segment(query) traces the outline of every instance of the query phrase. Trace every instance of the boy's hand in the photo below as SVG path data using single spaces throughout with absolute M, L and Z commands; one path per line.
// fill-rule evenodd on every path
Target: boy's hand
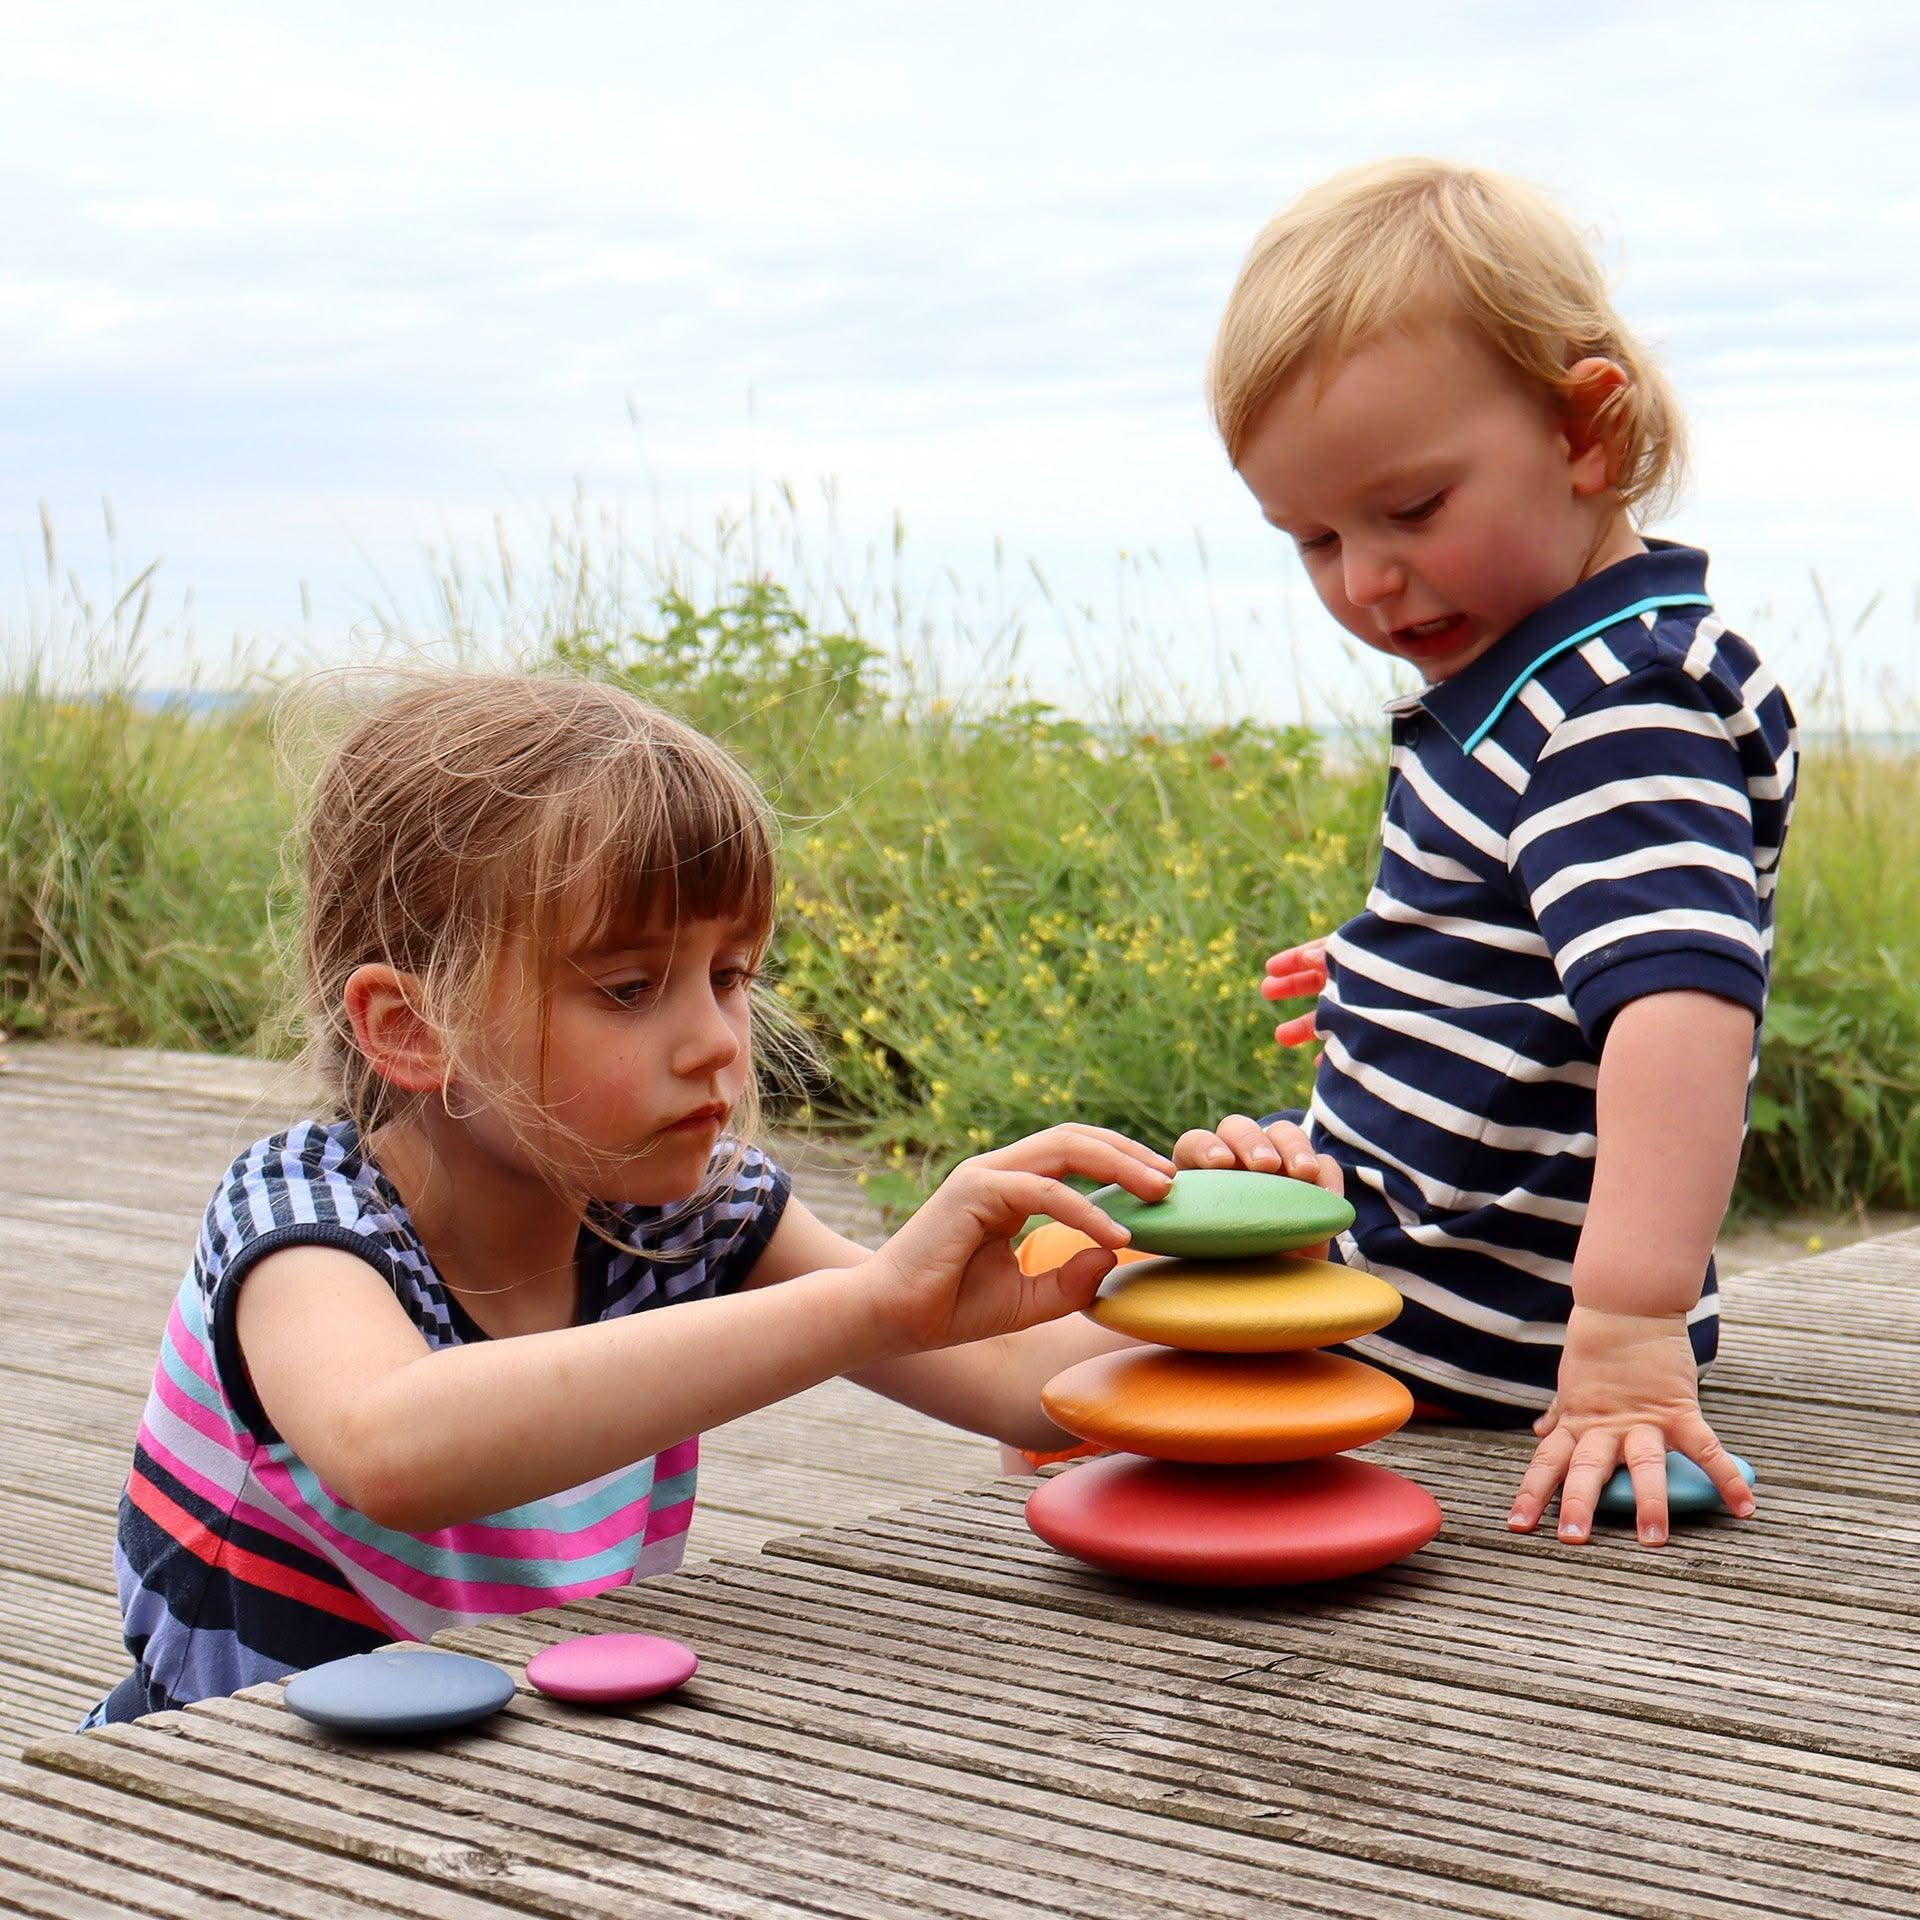
M 1322 938 L 1273 954 L 1265 964 L 1265 974 L 1259 990 L 1268 1001 L 1311 995 L 1317 997 L 1328 983 L 1325 956 L 1328 940 Z M 1307 1043 L 1317 1036 L 1316 1016 L 1312 1011 L 1280 1023 L 1273 1032 L 1276 1043 L 1287 1048 Z
M 1737 1467 L 1701 1413 L 1697 1396 L 1697 1371 L 1683 1313 L 1650 1315 L 1598 1311 L 1576 1305 L 1570 1316 L 1558 1396 L 1534 1427 L 1541 1438 L 1508 1516 L 1510 1530 L 1532 1532 L 1556 1486 L 1561 1487 L 1558 1538 L 1572 1544 L 1589 1538 L 1597 1497 L 1622 1457 L 1631 1471 L 1636 1500 L 1638 1534 L 1642 1544 L 1661 1545 L 1669 1534 L 1665 1458 L 1669 1448 L 1687 1455 L 1706 1472 L 1730 1512 L 1745 1518 L 1757 1504 Z
M 1331 1158 L 1316 1154 L 1305 1132 L 1292 1121 L 1277 1120 L 1264 1129 L 1248 1116 L 1233 1113 L 1223 1118 L 1214 1130 L 1190 1129 L 1177 1140 L 1172 1157 L 1177 1168 L 1243 1169 L 1284 1175 L 1309 1182 L 1337 1195 L 1344 1195 L 1344 1170 Z M 1324 1258 L 1328 1249 L 1326 1241 L 1297 1250 L 1306 1257 Z
M 920 1210 L 864 1264 L 891 1349 L 903 1353 L 961 1344 L 1019 1330 L 1085 1308 L 1131 1235 L 1064 1180 L 1069 1175 L 1119 1184 L 1145 1201 L 1161 1201 L 1171 1185 L 1174 1164 L 1161 1154 L 1108 1129 L 1065 1123 L 959 1164 Z M 1078 1251 L 1057 1267 L 1023 1275 L 1014 1253 L 1012 1239 L 1034 1214 L 1043 1214 L 1085 1233 L 1099 1245 Z

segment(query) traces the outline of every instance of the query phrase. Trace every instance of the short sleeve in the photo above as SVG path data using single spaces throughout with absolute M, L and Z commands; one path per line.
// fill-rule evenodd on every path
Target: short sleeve
M 746 1146 L 724 1195 L 709 1213 L 708 1260 L 715 1294 L 739 1290 L 768 1245 L 791 1196 L 791 1180 L 787 1172 L 756 1146 Z
M 311 1125 L 257 1143 L 233 1163 L 206 1211 L 194 1261 L 211 1337 L 214 1359 L 230 1406 L 256 1437 L 269 1443 L 279 1438 L 255 1395 L 237 1342 L 236 1311 L 240 1285 L 262 1258 L 292 1246 L 339 1248 L 371 1264 L 398 1296 L 403 1293 L 387 1241 L 386 1221 L 370 1213 L 351 1169 L 359 1163 L 332 1130 Z
M 1768 966 L 1756 871 L 1753 814 L 1741 755 L 1728 723 L 1686 672 L 1661 665 L 1636 671 L 1604 688 L 1559 722 L 1544 745 L 1508 836 L 1508 861 L 1586 1038 L 1598 1050 L 1614 1015 L 1632 1000 L 1667 991 L 1700 990 L 1745 1005 L 1758 1019 L 1764 1009 Z

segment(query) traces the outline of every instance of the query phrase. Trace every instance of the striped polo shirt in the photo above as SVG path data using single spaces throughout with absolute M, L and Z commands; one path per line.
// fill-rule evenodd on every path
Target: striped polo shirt
M 442 1628 L 582 1598 L 679 1565 L 694 1507 L 698 1436 L 564 1492 L 417 1536 L 377 1524 L 342 1501 L 278 1436 L 252 1390 L 235 1337 L 235 1304 L 245 1276 L 263 1256 L 293 1245 L 340 1247 L 374 1266 L 433 1350 L 486 1338 L 439 1278 L 401 1200 L 344 1120 L 304 1124 L 256 1144 L 234 1162 L 213 1199 L 168 1319 L 120 1510 L 115 1566 L 133 1671 L 86 1720 L 92 1726 L 213 1697 L 398 1639 L 425 1640 Z M 607 1207 L 579 1237 L 577 1325 L 737 1290 L 770 1238 L 790 1192 L 787 1175 L 753 1148 L 728 1176 L 729 1141 L 718 1143 L 712 1185 L 693 1208 Z
M 1336 1252 L 1385 1276 L 1405 1296 L 1402 1316 L 1352 1349 L 1405 1379 L 1416 1393 L 1493 1424 L 1522 1424 L 1552 1398 L 1572 1299 L 1572 1266 L 1594 1174 L 1597 1065 L 1611 1018 L 1632 999 L 1673 990 L 1703 991 L 1748 1007 L 1759 1021 L 1768 991 L 1777 873 L 1795 788 L 1797 740 L 1791 707 L 1766 667 L 1711 609 L 1703 552 L 1652 541 L 1648 550 L 1591 577 L 1525 619 L 1459 675 L 1391 703 L 1392 749 L 1378 875 L 1363 911 L 1330 940 L 1318 1022 L 1324 1041 L 1307 1122 L 1317 1148 L 1343 1164 L 1357 1219 Z M 1703 1365 L 1717 1350 L 1717 1289 L 1710 1260 L 1690 1333 Z

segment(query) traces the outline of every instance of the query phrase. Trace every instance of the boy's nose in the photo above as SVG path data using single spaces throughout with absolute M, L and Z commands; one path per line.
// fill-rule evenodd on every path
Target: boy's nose
M 1344 588 L 1349 603 L 1358 607 L 1372 607 L 1397 592 L 1402 584 L 1402 571 L 1387 555 L 1349 543 L 1343 548 Z

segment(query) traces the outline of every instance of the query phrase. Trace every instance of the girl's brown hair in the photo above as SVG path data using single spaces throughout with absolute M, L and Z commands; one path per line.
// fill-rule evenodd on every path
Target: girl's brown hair
M 591 945 L 620 929 L 708 917 L 740 919 L 764 951 L 774 912 L 774 821 L 747 774 L 712 740 L 619 687 L 586 679 L 512 674 L 414 673 L 377 679 L 383 698 L 348 724 L 312 788 L 302 823 L 304 882 L 299 948 L 304 1064 L 338 1112 L 366 1135 L 431 1095 L 406 1094 L 386 1083 L 357 1048 L 342 1004 L 347 980 L 359 965 L 383 962 L 410 979 L 418 1013 L 439 1036 L 453 1075 L 486 1059 L 482 1013 L 515 940 L 526 940 L 540 980 L 543 1034 L 555 963 L 567 945 Z M 553 1124 L 534 1090 L 505 1095 L 510 1116 L 528 1145 Z M 750 1074 L 731 1132 L 750 1137 L 758 1122 L 756 1075 Z M 351 715 L 359 677 L 323 682 L 323 694 L 344 689 Z
M 1253 243 L 1220 322 L 1208 369 L 1209 400 L 1217 428 L 1236 467 L 1260 413 L 1286 384 L 1303 371 L 1322 373 L 1369 338 L 1393 326 L 1457 319 L 1472 327 L 1528 382 L 1558 401 L 1568 369 L 1590 355 L 1615 362 L 1629 379 L 1599 410 L 1596 423 L 1619 450 L 1618 495 L 1651 519 L 1677 492 L 1684 465 L 1684 426 L 1674 397 L 1656 362 L 1614 311 L 1599 264 L 1565 216 L 1535 191 L 1503 175 L 1426 159 L 1394 159 L 1344 171 L 1308 191 L 1271 221 Z

